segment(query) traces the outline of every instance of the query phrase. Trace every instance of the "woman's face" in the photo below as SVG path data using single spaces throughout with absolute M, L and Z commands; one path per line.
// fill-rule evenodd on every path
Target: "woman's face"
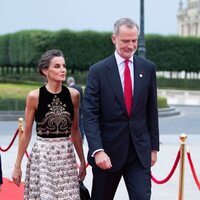
M 53 80 L 54 81 L 58 81 L 60 82 L 65 81 L 66 77 L 66 67 L 64 58 L 61 56 L 59 57 L 55 57 L 51 59 L 53 60 L 51 60 L 48 68 L 43 70 L 43 72 L 46 76 L 48 80 L 49 81 Z

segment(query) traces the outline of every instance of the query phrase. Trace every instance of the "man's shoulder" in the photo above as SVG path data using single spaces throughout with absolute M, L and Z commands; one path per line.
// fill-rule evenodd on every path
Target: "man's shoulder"
M 134 55 L 134 61 L 137 62 L 149 65 L 154 65 L 155 67 L 155 63 L 150 60 L 149 59 L 140 57 L 136 55 Z
M 115 61 L 115 57 L 113 53 L 111 56 L 110 54 L 110 56 L 103 59 L 92 65 L 90 68 L 101 69 L 107 66 L 107 64 L 108 66 L 110 62 L 114 62 Z

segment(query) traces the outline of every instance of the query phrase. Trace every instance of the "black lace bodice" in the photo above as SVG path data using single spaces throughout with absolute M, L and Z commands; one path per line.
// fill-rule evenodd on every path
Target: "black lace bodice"
M 42 86 L 39 90 L 39 99 L 38 108 L 35 115 L 36 127 L 36 131 L 38 136 L 47 138 L 64 137 L 68 137 L 71 133 L 71 128 L 74 114 L 73 105 L 71 98 L 71 96 L 68 88 L 64 86 L 62 86 L 62 90 L 61 92 L 57 94 L 53 94 L 48 91 L 45 86 Z

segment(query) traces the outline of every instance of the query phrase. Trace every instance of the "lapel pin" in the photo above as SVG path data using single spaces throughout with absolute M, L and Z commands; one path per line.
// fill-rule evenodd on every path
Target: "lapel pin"
M 142 79 L 144 72 L 142 71 L 139 75 Z

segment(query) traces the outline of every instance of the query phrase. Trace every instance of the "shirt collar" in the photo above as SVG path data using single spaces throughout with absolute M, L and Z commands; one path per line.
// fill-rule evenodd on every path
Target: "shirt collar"
M 116 49 L 114 53 L 117 63 L 117 65 L 119 65 L 124 62 L 125 59 L 120 56 L 117 52 Z M 133 57 L 132 55 L 130 59 L 129 57 L 129 62 L 130 60 L 133 64 Z

